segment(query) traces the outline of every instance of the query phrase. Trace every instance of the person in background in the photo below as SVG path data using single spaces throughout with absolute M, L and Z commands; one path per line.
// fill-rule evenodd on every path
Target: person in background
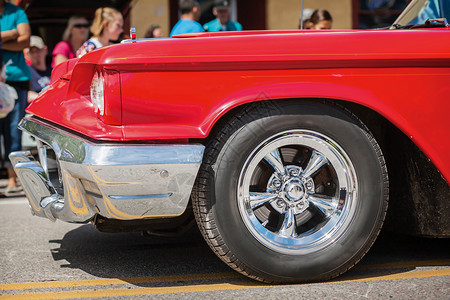
M 299 29 L 308 29 L 308 23 L 310 18 L 314 11 L 313 9 L 309 8 L 305 8 L 300 15 L 299 20 Z M 303 23 L 303 27 L 302 25 Z
M 103 7 L 96 10 L 94 19 L 90 29 L 93 36 L 88 40 L 80 47 L 76 53 L 77 57 L 80 57 L 87 53 L 95 49 L 103 47 L 111 44 L 111 41 L 117 41 L 120 35 L 123 31 L 123 19 L 122 15 L 119 11 L 114 8 L 108 7 Z
M 200 6 L 198 2 L 193 0 L 181 0 L 179 4 L 179 8 L 181 12 L 181 17 L 179 21 L 175 25 L 170 33 L 170 37 L 181 34 L 188 33 L 204 32 L 204 30 L 200 23 L 197 22 L 200 16 Z
M 231 21 L 230 16 L 229 1 L 216 1 L 213 10 L 213 14 L 217 18 L 203 25 L 204 30 L 208 32 L 227 31 L 239 31 L 243 29 L 240 23 Z
M 162 33 L 161 29 L 159 25 L 151 25 L 147 30 L 144 37 L 147 38 L 160 38 L 162 37 Z
M 323 9 L 316 9 L 312 14 L 307 23 L 307 29 L 316 30 L 322 30 L 331 29 L 333 20 L 330 13 L 327 10 Z
M 17 185 L 17 177 L 7 156 L 13 151 L 18 151 L 22 150 L 21 139 L 22 135 L 21 131 L 17 128 L 19 121 L 24 117 L 27 104 L 27 94 L 31 77 L 29 68 L 25 61 L 23 50 L 29 46 L 31 31 L 28 19 L 24 11 L 19 7 L 9 3 L 4 0 L 0 0 L 0 22 L 2 46 L 3 62 L 6 67 L 6 83 L 15 88 L 18 96 L 13 109 L 6 117 L 0 120 L 0 132 L 3 136 L 5 153 L 5 166 L 8 170 L 8 183 L 5 192 L 6 196 L 19 191 L 22 189 Z
M 65 61 L 76 57 L 76 50 L 87 40 L 89 32 L 89 24 L 86 18 L 79 16 L 73 16 L 69 18 L 67 26 L 64 32 L 62 37 L 62 41 L 57 44 L 53 50 L 52 55 L 52 68 L 61 63 Z
M 31 89 L 28 93 L 28 103 L 32 102 L 37 97 L 39 92 L 50 84 L 51 73 L 52 69 L 46 65 L 46 57 L 48 53 L 47 47 L 39 36 L 32 35 L 30 39 L 30 47 L 26 49 L 27 54 L 28 54 L 32 64 L 29 66 L 31 74 Z

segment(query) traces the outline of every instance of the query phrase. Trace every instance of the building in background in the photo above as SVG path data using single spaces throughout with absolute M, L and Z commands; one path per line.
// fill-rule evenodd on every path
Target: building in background
M 323 8 L 329 11 L 333 17 L 333 29 L 368 29 L 390 26 L 411 0 L 304 0 L 304 8 Z M 301 0 L 230 0 L 231 14 L 231 19 L 242 24 L 244 30 L 265 30 L 298 29 L 301 9 Z M 145 27 L 150 19 L 152 23 L 159 23 L 167 34 L 179 18 L 178 7 L 178 0 L 132 0 L 131 5 L 131 23 L 138 28 Z M 215 18 L 211 11 L 215 0 L 198 0 L 202 8 L 201 25 Z M 138 37 L 143 35 L 143 31 L 138 31 Z
M 41 36 L 51 50 L 60 40 L 68 18 L 74 14 L 82 15 L 91 21 L 96 7 L 111 6 L 121 11 L 124 17 L 124 38 L 128 37 L 130 24 L 137 28 L 137 38 L 143 37 L 147 28 L 153 24 L 159 24 L 164 36 L 168 36 L 171 29 L 178 19 L 178 0 L 67 0 L 63 1 L 57 0 L 11 0 L 11 2 L 24 8 L 29 18 L 32 29 L 32 34 Z M 411 0 L 304 0 L 304 8 L 325 8 L 333 15 L 333 29 L 364 29 L 385 27 L 391 24 Z M 265 30 L 298 29 L 301 6 L 301 0 L 230 0 L 231 14 L 232 20 L 239 21 L 243 26 L 244 30 Z M 203 24 L 214 19 L 211 10 L 215 0 L 199 0 L 202 10 L 201 22 Z

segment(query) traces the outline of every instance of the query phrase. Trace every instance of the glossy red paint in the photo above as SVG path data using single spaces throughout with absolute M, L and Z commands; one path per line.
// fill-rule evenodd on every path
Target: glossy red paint
M 437 30 L 402 30 L 303 32 L 254 32 L 218 34 L 195 34 L 193 39 L 186 36 L 179 39 L 157 40 L 118 45 L 99 49 L 81 58 L 72 71 L 66 65 L 67 74 L 60 70 L 53 73 L 66 79 L 54 80 L 53 86 L 27 109 L 31 113 L 95 139 L 119 141 L 136 141 L 162 139 L 205 138 L 219 119 L 231 109 L 245 103 L 270 99 L 315 98 L 326 98 L 357 103 L 378 112 L 410 137 L 433 162 L 450 183 L 450 140 L 448 136 L 450 125 L 448 114 L 450 110 L 450 30 L 444 28 Z M 105 101 L 114 104 L 104 118 L 96 115 L 89 98 L 89 85 L 95 68 L 113 73 L 114 84 L 108 82 L 108 96 Z
M 43 119 L 62 125 L 56 121 L 65 119 L 64 126 L 69 129 L 80 133 L 92 139 L 108 140 L 115 141 L 123 141 L 122 134 L 122 126 L 117 126 L 105 124 L 94 112 L 94 108 L 89 96 L 85 94 L 80 94 L 69 91 L 70 81 L 58 79 L 50 87 L 26 109 L 26 110 Z
M 73 59 L 66 61 L 56 66 L 52 71 L 51 82 L 52 84 L 57 80 L 63 77 L 66 79 L 70 79 L 71 71 L 74 67 L 78 60 L 76 59 Z
M 103 69 L 102 71 L 104 79 L 105 95 L 105 99 L 107 99 L 107 102 L 104 107 L 105 111 L 104 115 L 100 117 L 103 122 L 107 124 L 114 125 L 122 125 L 122 112 L 121 85 L 120 74 L 118 71 Z

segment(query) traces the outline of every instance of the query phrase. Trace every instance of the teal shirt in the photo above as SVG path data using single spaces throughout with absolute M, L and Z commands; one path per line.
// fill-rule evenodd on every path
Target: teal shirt
M 6 66 L 6 81 L 27 81 L 31 79 L 31 76 L 28 65 L 26 63 L 24 56 L 23 51 L 10 51 L 2 49 L 3 55 L 3 62 Z M 24 11 L 20 7 L 13 5 L 9 3 L 5 3 L 5 8 L 3 13 L 0 17 L 0 23 L 1 31 L 5 31 L 13 29 L 17 29 L 17 25 L 24 23 L 29 23 L 28 19 Z
M 205 31 L 209 32 L 213 32 L 222 31 L 223 29 L 221 24 L 219 20 L 217 18 L 205 24 L 204 25 L 203 27 Z M 226 27 L 225 31 L 241 31 L 242 29 L 242 27 L 240 23 L 231 21 L 228 21 L 226 25 Z
M 171 36 L 187 33 L 191 33 L 204 32 L 203 28 L 200 23 L 197 22 L 193 20 L 187 19 L 185 19 L 181 18 L 175 25 L 172 30 L 170 34 L 170 38 Z

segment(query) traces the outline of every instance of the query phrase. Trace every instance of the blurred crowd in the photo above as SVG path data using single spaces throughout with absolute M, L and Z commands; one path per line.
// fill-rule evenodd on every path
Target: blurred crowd
M 31 30 L 27 16 L 24 10 L 4 0 L 0 0 L 0 29 L 1 33 L 0 48 L 1 71 L 0 76 L 0 96 L 6 93 L 14 100 L 10 108 L 6 108 L 5 99 L 0 99 L 0 133 L 2 144 L 2 167 L 7 170 L 8 182 L 4 194 L 9 195 L 20 191 L 13 168 L 7 157 L 11 152 L 22 150 L 22 133 L 17 127 L 18 123 L 24 116 L 27 105 L 34 100 L 43 89 L 50 85 L 51 69 L 67 60 L 83 56 L 86 53 L 118 41 L 123 31 L 123 17 L 120 11 L 111 7 L 101 7 L 96 10 L 92 22 L 82 16 L 75 15 L 69 18 L 61 40 L 53 49 L 49 49 L 42 38 L 31 34 Z M 196 0 L 179 0 L 180 18 L 170 32 L 171 36 L 187 33 L 227 31 L 238 31 L 243 29 L 241 24 L 232 20 L 229 1 L 215 1 L 212 10 L 213 20 L 202 25 L 198 22 L 202 8 Z M 315 10 L 305 9 L 301 14 L 299 29 L 331 29 L 332 21 L 330 13 L 322 9 Z M 145 38 L 162 38 L 164 34 L 159 25 L 151 24 L 145 34 Z M 48 59 L 51 54 L 51 63 L 47 65 Z

